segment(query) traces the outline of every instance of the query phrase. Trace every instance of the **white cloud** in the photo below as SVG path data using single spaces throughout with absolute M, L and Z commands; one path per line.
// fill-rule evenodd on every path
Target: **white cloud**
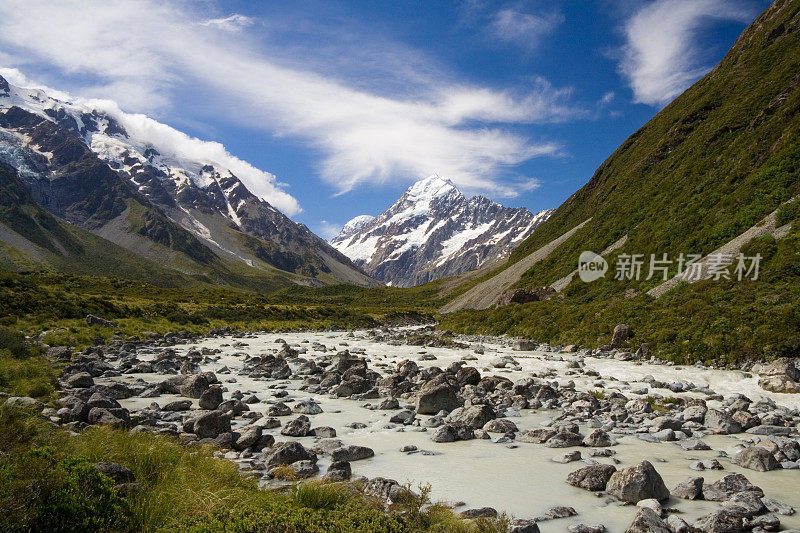
M 514 44 L 528 50 L 534 49 L 542 38 L 553 30 L 565 20 L 563 15 L 555 12 L 542 15 L 526 13 L 511 8 L 507 8 L 496 12 L 489 26 L 490 33 L 495 37 L 503 41 Z
M 508 180 L 508 169 L 534 157 L 556 153 L 560 147 L 554 142 L 535 142 L 501 127 L 505 124 L 550 122 L 576 116 L 568 90 L 555 89 L 542 80 L 534 80 L 525 94 L 460 84 L 429 74 L 422 83 L 415 79 L 401 90 L 394 85 L 389 96 L 380 87 L 356 86 L 309 70 L 264 53 L 255 36 L 246 31 L 221 31 L 191 3 L 122 0 L 104 1 L 67 0 L 55 3 L 45 0 L 7 0 L 0 4 L 0 44 L 11 48 L 19 66 L 46 67 L 72 79 L 90 80 L 89 84 L 73 88 L 75 92 L 113 99 L 125 108 L 142 112 L 159 108 L 199 87 L 215 96 L 206 106 L 209 114 L 278 135 L 291 135 L 304 139 L 320 152 L 319 175 L 342 193 L 362 183 L 412 180 L 436 172 L 450 177 L 464 189 L 513 195 L 516 189 Z
M 331 223 L 325 220 L 321 220 L 316 229 L 315 228 L 315 233 L 320 236 L 327 241 L 329 241 L 340 233 L 342 229 L 342 225 L 340 224 Z
M 696 33 L 709 21 L 730 20 L 746 23 L 752 20 L 753 12 L 738 0 L 656 0 L 643 5 L 626 23 L 624 29 L 627 43 L 624 49 L 620 70 L 628 79 L 634 94 L 635 102 L 653 105 L 663 105 L 681 93 L 711 68 L 704 61 L 703 50 L 695 41 Z
M 210 19 L 199 23 L 200 25 L 208 27 L 214 27 L 228 31 L 236 32 L 241 30 L 246 27 L 253 25 L 254 21 L 249 17 L 239 14 L 233 14 L 224 18 Z

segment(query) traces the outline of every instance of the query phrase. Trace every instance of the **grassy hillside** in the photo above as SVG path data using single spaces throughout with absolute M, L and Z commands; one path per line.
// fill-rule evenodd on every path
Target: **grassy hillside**
M 449 318 L 444 326 L 475 332 L 526 334 L 545 340 L 595 344 L 607 341 L 614 324 L 627 320 L 638 325 L 638 340 L 655 343 L 661 352 L 675 358 L 736 360 L 742 358 L 800 354 L 800 330 L 795 308 L 786 312 L 780 305 L 796 306 L 798 240 L 796 232 L 776 243 L 761 244 L 777 249 L 773 262 L 764 266 L 766 275 L 757 283 L 706 283 L 679 287 L 655 302 L 643 293 L 659 283 L 657 279 L 642 280 L 613 281 L 614 263 L 621 254 L 667 255 L 674 259 L 680 254 L 707 254 L 755 224 L 800 191 L 800 45 L 800 0 L 777 0 L 742 35 L 720 64 L 626 140 L 598 169 L 586 185 L 567 200 L 542 226 L 514 252 L 503 270 L 590 217 L 591 221 L 547 258 L 528 270 L 517 285 L 521 288 L 545 287 L 573 271 L 582 250 L 599 252 L 626 234 L 629 240 L 609 258 L 611 274 L 589 285 L 574 279 L 561 299 L 484 312 L 465 312 Z M 796 220 L 797 204 L 781 207 L 780 223 Z M 461 286 L 453 295 L 475 285 L 480 279 Z

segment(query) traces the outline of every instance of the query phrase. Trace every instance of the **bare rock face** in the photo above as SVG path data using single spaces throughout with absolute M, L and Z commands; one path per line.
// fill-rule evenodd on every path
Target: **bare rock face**
M 648 499 L 664 500 L 669 498 L 670 493 L 661 477 L 649 461 L 643 461 L 637 465 L 615 472 L 610 478 L 606 489 L 608 493 L 624 501 L 631 503 L 636 503 L 641 500 Z
M 507 258 L 511 251 L 549 217 L 553 210 L 546 210 L 534 215 L 524 208 L 506 208 L 482 196 L 466 198 L 451 181 L 434 175 L 415 183 L 388 209 L 378 217 L 360 216 L 347 223 L 340 234 L 329 242 L 372 277 L 399 286 L 408 287 L 482 267 Z

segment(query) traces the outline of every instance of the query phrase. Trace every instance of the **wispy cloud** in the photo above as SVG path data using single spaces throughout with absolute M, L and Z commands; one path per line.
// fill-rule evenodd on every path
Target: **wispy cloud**
M 739 0 L 655 0 L 645 4 L 629 18 L 624 27 L 626 42 L 623 52 L 620 70 L 628 79 L 634 94 L 635 102 L 659 106 L 668 102 L 687 88 L 712 67 L 705 62 L 704 49 L 697 44 L 696 35 L 703 25 L 713 21 L 729 20 L 747 23 L 754 17 L 754 12 L 747 4 Z
M 526 91 L 498 90 L 451 81 L 426 72 L 426 80 L 394 85 L 390 92 L 364 82 L 349 83 L 265 52 L 259 37 L 236 19 L 240 32 L 223 31 L 192 3 L 124 0 L 104 1 L 67 0 L 55 3 L 44 0 L 10 0 L 0 3 L 0 42 L 18 67 L 57 72 L 68 79 L 91 80 L 69 87 L 76 92 L 117 100 L 123 108 L 136 111 L 167 110 L 171 101 L 200 87 L 216 96 L 208 104 L 208 112 L 273 134 L 297 136 L 319 151 L 319 174 L 342 193 L 361 183 L 405 181 L 435 172 L 449 176 L 464 189 L 514 195 L 508 169 L 532 158 L 559 152 L 557 142 L 535 142 L 509 130 L 506 125 L 560 121 L 579 114 L 571 103 L 570 90 L 555 88 L 542 80 L 535 80 Z
M 527 13 L 517 9 L 507 8 L 496 11 L 488 28 L 492 36 L 502 41 L 513 44 L 527 50 L 532 50 L 536 48 L 542 38 L 553 31 L 565 20 L 561 13 L 553 12 L 542 14 L 535 14 Z
M 199 23 L 200 25 L 208 27 L 214 27 L 228 31 L 238 31 L 254 24 L 254 22 L 252 18 L 239 14 L 233 14 L 227 17 L 211 19 Z

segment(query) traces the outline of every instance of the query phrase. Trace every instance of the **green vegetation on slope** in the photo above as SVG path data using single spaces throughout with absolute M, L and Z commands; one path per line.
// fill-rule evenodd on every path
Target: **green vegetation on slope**
M 762 254 L 761 271 L 758 281 L 708 280 L 691 284 L 683 283 L 659 299 L 654 299 L 642 293 L 628 299 L 610 284 L 575 282 L 566 289 L 564 297 L 526 304 L 514 304 L 486 311 L 460 311 L 446 317 L 439 327 L 472 334 L 505 334 L 527 337 L 554 344 L 580 344 L 593 347 L 609 343 L 614 326 L 621 323 L 630 324 L 636 336 L 625 345 L 634 350 L 645 341 L 651 346 L 655 355 L 681 363 L 704 362 L 708 364 L 731 365 L 750 360 L 800 356 L 800 229 L 794 229 L 790 235 L 777 241 L 769 235 L 751 242 L 743 251 L 747 255 Z

